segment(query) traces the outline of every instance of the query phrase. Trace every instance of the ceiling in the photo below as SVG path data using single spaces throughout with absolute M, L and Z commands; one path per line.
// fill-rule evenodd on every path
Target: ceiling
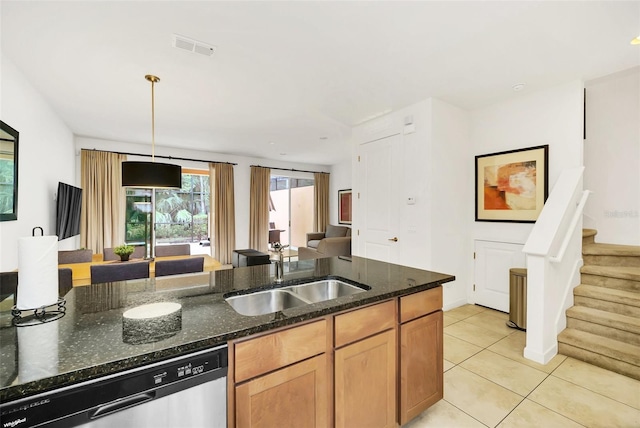
M 349 158 L 349 139 L 353 125 L 433 96 L 466 109 L 474 109 L 574 79 L 589 80 L 640 65 L 640 46 L 631 46 L 629 41 L 640 34 L 640 2 L 499 1 L 329 2 L 106 1 L 1 1 L 1 50 L 22 72 L 76 135 L 119 141 L 151 144 L 151 88 L 143 75 L 154 74 L 161 78 L 155 89 L 156 145 L 323 165 L 335 164 Z M 216 46 L 213 57 L 196 54 L 172 47 L 173 33 Z M 513 92 L 514 84 L 525 83 L 523 91 Z

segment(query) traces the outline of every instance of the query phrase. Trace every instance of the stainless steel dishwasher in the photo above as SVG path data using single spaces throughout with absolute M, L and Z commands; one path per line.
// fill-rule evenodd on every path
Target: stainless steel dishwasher
M 227 345 L 217 348 L 198 352 L 95 379 L 26 398 L 0 404 L 1 426 L 15 428 L 38 426 L 55 427 L 129 427 L 134 428 L 155 427 L 226 427 L 226 408 Z

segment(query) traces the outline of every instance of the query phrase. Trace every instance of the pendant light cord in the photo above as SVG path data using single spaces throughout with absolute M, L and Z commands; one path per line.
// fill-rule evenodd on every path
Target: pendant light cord
M 152 143 L 152 153 L 151 157 L 153 163 L 155 160 L 155 84 L 161 80 L 157 76 L 151 75 L 145 75 L 145 79 L 151 82 L 151 113 L 152 119 L 151 123 Z
M 155 160 L 154 158 L 155 156 L 155 101 L 154 88 L 155 84 L 154 80 L 151 80 L 151 98 L 152 104 L 151 108 L 152 116 L 152 162 L 156 161 Z

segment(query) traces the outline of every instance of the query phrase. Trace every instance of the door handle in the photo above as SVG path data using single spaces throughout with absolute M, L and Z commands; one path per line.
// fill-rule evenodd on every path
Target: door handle
M 397 242 L 398 240 L 398 238 L 396 237 L 392 238 L 387 239 L 390 241 Z

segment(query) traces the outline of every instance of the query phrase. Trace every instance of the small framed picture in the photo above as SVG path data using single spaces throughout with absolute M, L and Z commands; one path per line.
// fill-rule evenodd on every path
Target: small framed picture
M 522 222 L 535 222 L 540 214 L 548 195 L 548 145 L 476 156 L 475 171 L 475 204 L 476 208 L 475 221 Z
M 338 190 L 338 199 L 339 215 L 338 220 L 339 224 L 352 224 L 352 189 Z

